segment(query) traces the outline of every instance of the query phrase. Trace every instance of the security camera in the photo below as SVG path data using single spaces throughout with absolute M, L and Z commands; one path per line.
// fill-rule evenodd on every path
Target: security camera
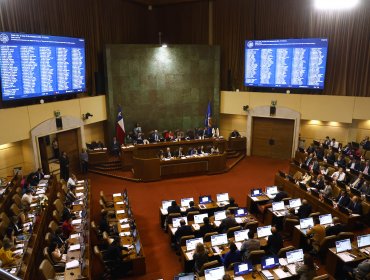
M 243 111 L 247 112 L 249 109 L 249 105 L 244 105 L 243 107 Z

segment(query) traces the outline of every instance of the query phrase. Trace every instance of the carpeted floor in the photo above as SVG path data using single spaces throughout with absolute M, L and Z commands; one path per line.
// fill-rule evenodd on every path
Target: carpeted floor
M 127 189 L 144 249 L 146 260 L 147 274 L 143 276 L 129 279 L 161 279 L 169 280 L 182 271 L 182 268 L 178 257 L 170 247 L 168 235 L 161 230 L 159 223 L 159 209 L 162 200 L 171 199 L 175 199 L 179 202 L 180 199 L 186 197 L 193 197 L 196 202 L 201 194 L 210 194 L 214 198 L 217 193 L 228 192 L 230 196 L 234 197 L 239 206 L 245 206 L 246 202 L 246 196 L 250 189 L 254 187 L 263 187 L 273 184 L 274 176 L 278 169 L 288 171 L 288 161 L 277 160 L 255 157 L 247 157 L 229 172 L 221 175 L 188 177 L 161 181 L 149 183 L 142 183 L 128 182 L 95 174 L 90 173 L 89 177 L 92 183 L 92 216 L 94 220 L 99 221 L 100 206 L 99 205 L 99 191 L 104 190 L 105 194 L 109 194 Z M 99 279 L 98 265 L 94 266 L 97 260 L 93 260 L 93 270 L 95 275 L 94 279 Z

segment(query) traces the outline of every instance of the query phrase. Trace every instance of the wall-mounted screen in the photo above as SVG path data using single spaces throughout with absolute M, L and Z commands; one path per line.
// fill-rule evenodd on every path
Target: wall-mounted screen
M 319 90 L 324 88 L 328 43 L 328 39 L 297 39 L 275 40 L 251 40 L 245 42 L 245 78 L 244 82 L 245 86 L 275 88 L 300 88 L 315 89 Z
M 62 37 L 42 35 L 2 32 L 0 35 L 0 62 L 2 101 L 8 101 L 57 95 L 62 95 L 86 91 L 85 40 L 81 38 Z

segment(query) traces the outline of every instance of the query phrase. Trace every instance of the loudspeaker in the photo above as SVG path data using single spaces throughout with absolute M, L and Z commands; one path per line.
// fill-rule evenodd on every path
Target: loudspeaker
M 270 116 L 274 116 L 276 113 L 276 107 L 274 106 L 270 106 Z
M 94 72 L 95 83 L 95 87 L 96 93 L 105 93 L 105 80 L 104 73 L 100 72 Z
M 63 127 L 62 118 L 60 117 L 58 118 L 56 118 L 56 125 L 57 129 L 63 129 Z

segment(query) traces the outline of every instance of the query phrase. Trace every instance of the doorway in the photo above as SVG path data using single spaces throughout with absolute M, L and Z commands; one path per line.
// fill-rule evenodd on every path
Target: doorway
M 294 129 L 295 121 L 291 119 L 285 119 L 262 117 L 253 117 L 252 122 L 252 134 L 251 153 L 252 155 L 261 156 L 279 159 L 290 159 L 292 156 L 292 149 L 294 134 Z

